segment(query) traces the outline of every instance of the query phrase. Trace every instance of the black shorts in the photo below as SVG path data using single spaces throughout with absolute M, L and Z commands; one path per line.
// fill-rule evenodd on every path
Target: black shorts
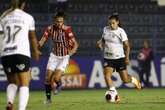
M 5 72 L 5 73 L 9 74 L 7 73 L 16 73 L 25 72 L 29 70 L 30 66 L 30 58 L 26 56 L 18 54 L 14 54 L 16 55 L 3 56 L 1 59 L 2 64 Z
M 120 71 L 127 69 L 126 68 L 125 58 L 122 58 L 118 59 L 104 59 L 104 67 L 110 67 L 114 68 L 117 72 Z

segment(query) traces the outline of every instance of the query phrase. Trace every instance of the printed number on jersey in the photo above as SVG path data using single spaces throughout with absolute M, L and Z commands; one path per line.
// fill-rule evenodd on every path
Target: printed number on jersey
M 21 26 L 15 25 L 13 26 L 8 26 L 6 27 L 7 31 L 7 35 L 8 33 L 6 42 L 7 44 L 10 43 L 14 43 L 16 35 L 18 34 L 16 33 L 20 33 L 18 32 L 22 29 Z

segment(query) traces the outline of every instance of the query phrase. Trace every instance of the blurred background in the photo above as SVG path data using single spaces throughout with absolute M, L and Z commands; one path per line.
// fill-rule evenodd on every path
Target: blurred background
M 139 78 L 139 62 L 137 58 L 139 52 L 143 46 L 143 41 L 147 39 L 153 51 L 153 59 L 152 57 L 149 79 L 149 83 L 148 87 L 165 87 L 165 35 L 165 0 L 102 0 L 29 0 L 25 11 L 33 15 L 35 19 L 36 23 L 36 30 L 39 41 L 46 27 L 52 24 L 52 16 L 56 11 L 59 6 L 61 10 L 64 10 L 67 15 L 66 24 L 72 26 L 74 32 L 79 43 L 79 48 L 77 54 L 71 57 L 70 65 L 68 67 L 66 71 L 66 75 L 62 79 L 63 84 L 63 88 L 79 88 L 106 88 L 106 86 L 103 75 L 102 59 L 102 52 L 96 48 L 96 41 L 101 38 L 103 27 L 107 25 L 107 17 L 111 15 L 112 13 L 117 12 L 119 15 L 122 25 L 126 32 L 130 41 L 131 51 L 130 55 L 131 61 L 131 65 L 128 66 L 129 73 Z M 32 60 L 32 78 L 31 89 L 40 90 L 44 88 L 44 83 L 45 70 L 47 62 L 47 59 L 51 50 L 51 40 L 47 42 L 42 50 L 42 55 L 41 59 L 39 63 L 37 63 Z M 0 89 L 4 91 L 6 84 L 6 78 L 3 69 L 2 65 L 0 65 Z M 10 0 L 0 0 L 0 15 L 5 10 L 9 8 Z M 131 87 L 131 85 L 123 85 L 118 75 L 114 74 L 113 78 L 117 87 L 124 87 L 128 86 Z M 144 73 L 144 79 L 146 77 Z

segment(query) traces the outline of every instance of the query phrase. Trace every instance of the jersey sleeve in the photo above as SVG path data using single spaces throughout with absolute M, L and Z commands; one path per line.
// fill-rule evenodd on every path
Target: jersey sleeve
M 69 48 L 73 48 L 74 44 L 75 35 L 74 34 L 71 27 L 69 25 L 66 30 L 67 35 L 69 39 L 68 38 L 69 42 Z
M 126 33 L 122 28 L 120 35 L 122 42 L 126 41 L 127 39 L 128 41 L 128 38 Z
M 48 26 L 45 30 L 43 36 L 44 37 L 47 39 L 48 39 L 50 33 L 51 27 L 52 26 Z
M 33 17 L 31 17 L 30 21 L 29 30 L 33 31 L 34 29 L 35 31 L 35 22 Z
M 73 32 L 71 27 L 68 27 L 67 30 L 66 29 L 69 39 L 71 39 L 75 37 L 75 36 Z

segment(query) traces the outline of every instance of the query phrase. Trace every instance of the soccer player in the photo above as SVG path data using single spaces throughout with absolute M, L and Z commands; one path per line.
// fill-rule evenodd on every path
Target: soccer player
M 53 90 L 56 95 L 59 91 L 61 87 L 61 77 L 64 72 L 64 71 L 67 66 L 68 65 L 70 56 L 77 52 L 78 44 L 77 42 L 70 26 L 66 26 L 64 23 L 65 18 L 65 14 L 62 12 L 57 12 L 53 18 L 54 22 L 52 25 L 48 26 L 39 42 L 39 46 L 42 47 L 47 40 L 47 39 L 51 38 L 51 39 L 53 42 L 53 48 L 51 53 L 50 54 L 47 66 L 45 82 L 45 88 L 46 96 L 47 98 L 45 103 L 51 103 L 51 90 Z
M 25 12 L 22 10 L 25 5 L 25 0 L 11 0 L 11 7 L 9 10 L 5 11 L 2 15 L 0 19 L 0 32 L 1 38 L 3 35 L 3 38 L 1 42 L 2 47 L 1 54 L 1 59 L 4 70 L 7 76 L 8 83 L 9 83 L 7 87 L 7 105 L 6 110 L 14 110 L 13 105 L 17 90 L 17 89 L 19 85 L 19 103 L 18 110 L 26 110 L 27 102 L 28 104 L 29 94 L 30 70 L 29 71 L 30 66 L 30 59 L 31 55 L 30 48 L 29 40 L 31 41 L 32 51 L 33 49 L 32 53 L 35 59 L 38 60 L 39 58 L 40 51 L 38 49 L 37 41 L 35 33 L 35 23 L 33 17 L 29 14 Z M 18 81 L 20 83 L 17 83 L 17 79 Z
M 114 91 L 117 92 L 113 84 L 113 82 L 111 78 L 113 72 L 116 71 L 119 73 L 121 78 L 124 83 L 133 83 L 136 87 L 137 89 L 141 89 L 141 85 L 139 81 L 134 77 L 129 75 L 126 67 L 129 63 L 129 57 L 130 49 L 128 40 L 127 35 L 123 28 L 121 28 L 120 23 L 120 21 L 118 15 L 114 14 L 108 18 L 108 26 L 104 27 L 102 37 L 98 42 L 97 40 L 97 45 L 100 49 L 104 51 L 104 74 L 105 80 L 108 86 L 110 91 Z M 117 101 L 120 101 L 120 98 L 118 97 Z

